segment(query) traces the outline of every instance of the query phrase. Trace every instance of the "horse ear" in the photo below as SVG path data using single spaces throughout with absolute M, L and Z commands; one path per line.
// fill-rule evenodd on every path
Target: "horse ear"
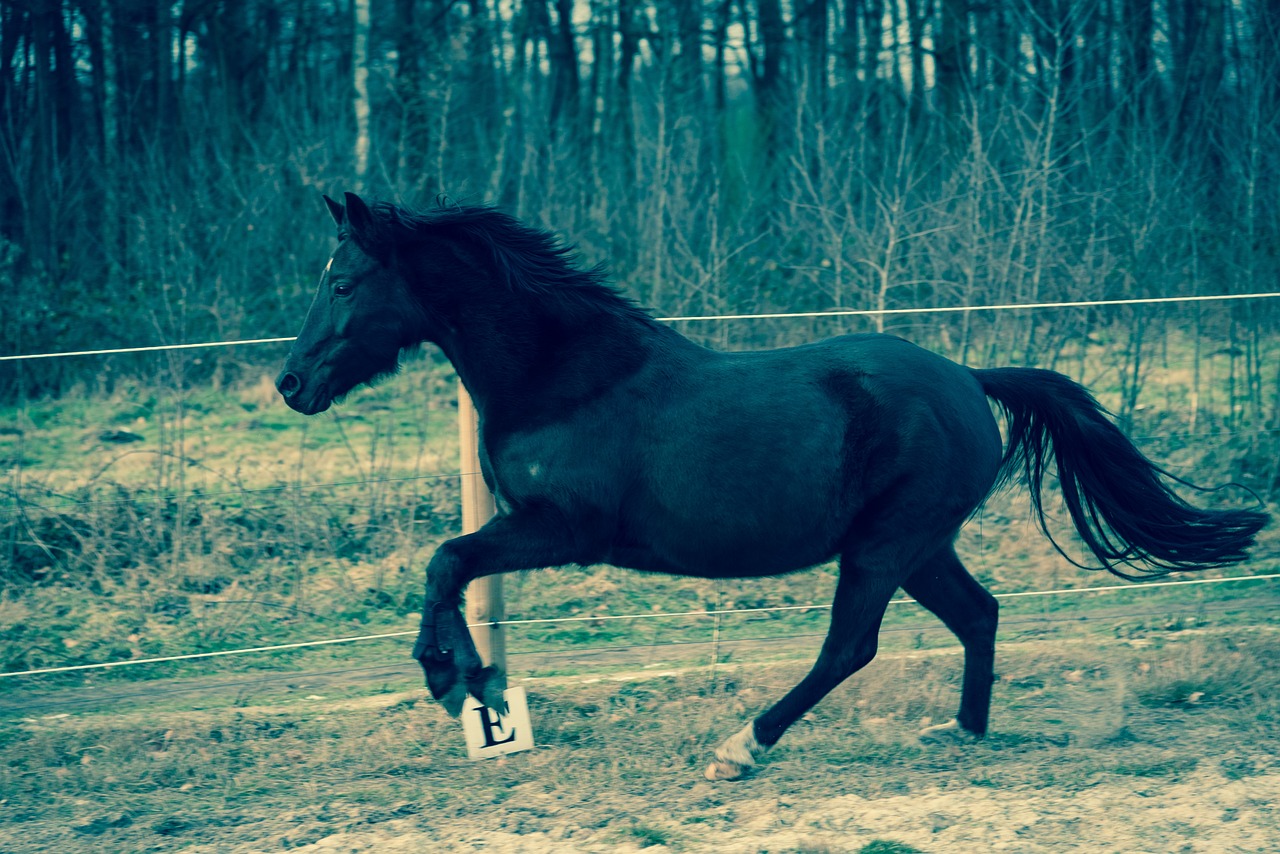
M 378 249 L 380 244 L 379 235 L 379 225 L 374 215 L 364 201 L 355 194 L 348 192 L 344 194 L 345 206 L 345 223 L 352 237 L 367 251 L 377 254 L 374 250 Z
M 342 205 L 332 199 L 327 194 L 322 197 L 336 225 L 341 229 L 345 224 L 346 218 L 345 211 Z

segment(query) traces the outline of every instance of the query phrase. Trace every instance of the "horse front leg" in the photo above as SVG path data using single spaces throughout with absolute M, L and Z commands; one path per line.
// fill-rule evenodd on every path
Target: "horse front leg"
M 474 645 L 462 613 L 463 591 L 469 582 L 482 576 L 588 561 L 561 516 L 551 511 L 516 511 L 492 518 L 479 531 L 441 543 L 427 566 L 426 592 L 420 630 L 412 654 L 422 665 L 429 690 L 451 716 L 459 716 L 468 692 L 487 707 L 504 711 L 505 676 L 498 667 L 484 666 Z
M 426 683 L 432 695 L 452 717 L 458 717 L 469 692 L 487 706 L 501 713 L 505 711 L 502 699 L 506 687 L 504 674 L 494 666 L 485 667 L 475 647 L 461 610 L 461 597 L 454 596 L 425 604 L 418 636 L 413 649 L 413 657 L 419 661 L 424 670 Z M 428 571 L 430 576 L 433 564 L 429 564 Z M 448 603 L 449 598 L 455 599 L 453 604 Z

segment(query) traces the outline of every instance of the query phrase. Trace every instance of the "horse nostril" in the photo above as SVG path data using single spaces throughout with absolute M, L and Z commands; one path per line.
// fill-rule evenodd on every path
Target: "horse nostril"
M 277 390 L 287 399 L 293 397 L 301 388 L 302 384 L 297 375 L 291 372 L 286 372 L 277 380 Z

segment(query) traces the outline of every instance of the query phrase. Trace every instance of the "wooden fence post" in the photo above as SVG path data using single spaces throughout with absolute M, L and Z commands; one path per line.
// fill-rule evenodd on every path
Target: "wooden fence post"
M 478 425 L 478 416 L 471 398 L 460 381 L 458 387 L 458 412 L 461 480 L 462 530 L 464 534 L 476 531 L 495 514 L 494 497 L 487 487 L 480 472 Z M 504 619 L 505 613 L 501 576 L 491 576 L 471 581 L 466 592 L 466 617 L 468 623 L 474 624 L 470 631 L 480 656 L 486 665 L 495 665 L 506 671 L 505 640 L 501 626 L 493 624 Z

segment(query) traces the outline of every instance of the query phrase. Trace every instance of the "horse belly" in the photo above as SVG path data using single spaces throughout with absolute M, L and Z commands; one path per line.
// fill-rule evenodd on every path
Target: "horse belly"
M 856 503 L 840 477 L 841 432 L 837 418 L 826 424 L 789 425 L 783 430 L 757 425 L 755 430 L 720 428 L 691 432 L 664 462 L 655 464 L 648 478 L 648 488 L 631 518 L 642 522 L 644 543 L 687 574 L 717 576 L 753 576 L 783 573 L 811 566 L 831 557 L 846 529 Z
M 657 567 L 684 575 L 704 577 L 756 577 L 781 574 L 811 567 L 832 558 L 837 550 L 830 531 L 815 525 L 806 530 L 794 525 L 776 526 L 766 530 L 729 524 L 714 518 L 687 518 L 674 521 L 649 546 L 660 559 Z

